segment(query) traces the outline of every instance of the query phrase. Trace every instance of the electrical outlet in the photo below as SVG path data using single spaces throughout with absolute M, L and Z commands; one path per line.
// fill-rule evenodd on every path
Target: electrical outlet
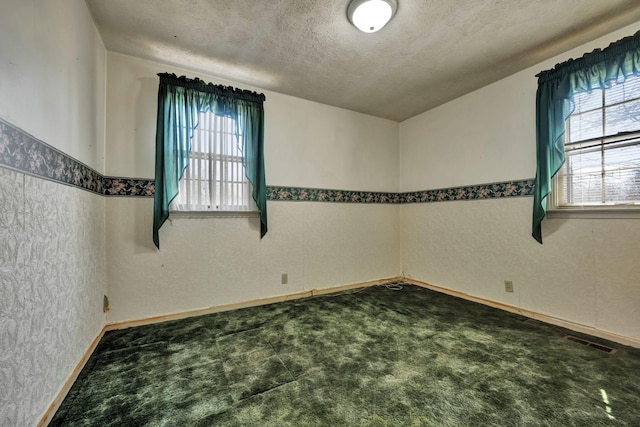
M 505 280 L 504 282 L 505 288 L 505 292 L 513 293 L 514 291 L 513 287 L 513 283 L 514 282 Z
M 288 273 L 282 273 L 281 276 L 281 284 L 285 285 L 286 284 L 288 283 Z

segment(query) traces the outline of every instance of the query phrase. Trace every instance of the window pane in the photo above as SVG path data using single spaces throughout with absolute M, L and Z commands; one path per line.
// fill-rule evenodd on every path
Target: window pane
M 605 159 L 604 166 L 606 171 L 621 169 L 640 168 L 640 145 L 630 145 L 626 146 L 609 148 L 605 149 Z
M 640 78 L 634 76 L 630 76 L 622 83 L 612 83 L 611 87 L 605 90 L 605 104 L 608 105 L 619 103 L 637 98 L 640 93 Z
M 640 100 L 635 100 L 605 108 L 606 129 L 605 134 L 608 135 L 614 135 L 620 132 L 625 132 L 637 130 L 640 126 Z
M 590 150 L 574 152 L 567 156 L 566 163 L 566 178 L 567 187 L 565 188 L 566 202 L 574 204 L 585 204 L 600 203 L 602 199 L 601 158 L 601 151 L 591 149 Z
M 199 204 L 201 207 L 201 209 L 206 209 L 210 206 L 209 199 L 209 194 L 208 183 L 206 182 L 201 182 L 200 181 L 198 191 L 199 189 Z
M 605 173 L 606 190 L 605 193 L 605 201 L 607 202 L 628 203 L 640 201 L 640 170 L 619 170 Z
M 602 95 L 603 97 L 602 90 L 597 89 L 590 92 L 582 92 L 574 95 L 574 105 L 575 107 L 574 114 L 583 112 L 588 111 L 602 107 Z
M 602 162 L 601 154 L 600 150 L 595 150 L 591 149 L 587 151 L 576 151 L 567 156 L 568 173 L 572 174 L 579 173 L 599 172 L 601 170 Z
M 586 173 L 584 174 L 567 175 L 565 193 L 567 203 L 580 205 L 585 204 L 594 204 L 601 203 L 602 197 L 602 182 L 600 173 Z
M 220 208 L 221 204 L 221 200 L 220 196 L 221 192 L 221 185 L 219 181 L 217 181 L 215 185 L 216 190 L 215 199 L 215 208 L 218 209 Z
M 575 113 L 570 116 L 570 121 L 569 125 L 570 133 L 570 141 L 584 140 L 599 137 L 603 135 L 602 110 L 596 110 L 578 114 Z
M 244 187 L 251 188 L 245 177 L 241 151 L 238 139 L 235 134 L 235 124 L 234 120 L 209 113 L 202 113 L 199 118 L 199 123 L 194 133 L 191 148 L 189 165 L 180 183 L 180 190 L 171 208 L 182 210 L 247 210 L 254 209 L 255 205 L 248 191 L 244 191 Z
M 567 121 L 567 131 L 565 143 L 566 162 L 557 179 L 562 198 L 559 204 L 594 205 L 625 203 L 636 203 L 640 201 L 640 78 L 633 76 L 627 78 L 624 83 L 612 83 L 611 87 L 603 91 L 595 90 L 590 93 L 577 94 L 574 98 L 575 110 Z M 635 134 L 611 137 L 622 132 L 639 132 Z
M 606 188 L 606 201 L 623 203 L 628 202 L 640 201 L 640 145 L 630 145 L 609 148 L 605 150 L 605 160 L 604 164 Z

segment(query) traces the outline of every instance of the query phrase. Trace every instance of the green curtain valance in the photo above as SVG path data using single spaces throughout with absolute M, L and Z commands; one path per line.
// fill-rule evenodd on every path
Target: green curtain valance
M 267 231 L 266 187 L 264 161 L 264 94 L 205 82 L 197 78 L 191 79 L 184 76 L 178 77 L 174 74 L 160 73 L 157 119 L 154 207 L 153 241 L 159 249 L 159 229 L 169 217 L 169 205 L 178 193 L 179 182 L 189 162 L 190 144 L 194 130 L 198 125 L 198 114 L 204 112 L 209 112 L 234 119 L 236 126 L 235 132 L 237 136 L 241 135 L 243 163 L 245 174 L 252 187 L 252 196 L 260 213 L 261 227 L 261 238 Z
M 640 75 L 640 31 L 632 36 L 627 37 L 611 44 L 605 49 L 597 49 L 577 59 L 571 59 L 539 74 L 536 101 L 536 138 L 537 160 L 533 213 L 532 235 L 538 242 L 542 243 L 541 223 L 546 214 L 547 197 L 551 191 L 552 180 L 564 163 L 564 143 L 565 121 L 574 110 L 573 98 L 574 94 L 610 87 L 612 82 L 622 82 L 630 75 Z
M 232 102 L 236 100 L 241 100 L 250 102 L 254 102 L 260 106 L 266 99 L 264 94 L 232 87 L 233 86 L 216 85 L 212 83 L 208 83 L 196 77 L 192 79 L 185 76 L 178 77 L 174 74 L 166 73 L 159 73 L 160 81 L 160 85 L 171 85 L 214 95 L 219 98 Z

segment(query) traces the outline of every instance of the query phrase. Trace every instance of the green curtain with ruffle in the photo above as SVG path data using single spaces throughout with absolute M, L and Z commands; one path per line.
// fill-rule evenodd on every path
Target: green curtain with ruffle
M 252 196 L 260 213 L 261 229 L 261 238 L 267 233 L 266 187 L 264 161 L 264 95 L 231 87 L 206 83 L 199 79 L 191 79 L 161 72 L 158 95 L 155 176 L 153 242 L 159 250 L 159 229 L 169 217 L 169 205 L 178 193 L 179 182 L 189 162 L 190 144 L 194 131 L 198 125 L 198 114 L 204 112 L 209 112 L 234 119 L 236 124 L 235 134 L 242 137 L 242 160 L 246 176 L 252 187 Z
M 611 44 L 605 49 L 597 49 L 577 59 L 573 59 L 557 65 L 553 69 L 541 72 L 538 76 L 538 85 L 536 101 L 536 135 L 537 163 L 534 196 L 532 236 L 542 244 L 541 224 L 546 214 L 547 198 L 551 190 L 552 180 L 564 163 L 564 143 L 565 121 L 574 110 L 573 96 L 578 93 L 609 88 L 612 82 L 622 82 L 629 76 L 640 75 L 640 31 L 632 36 L 627 37 Z

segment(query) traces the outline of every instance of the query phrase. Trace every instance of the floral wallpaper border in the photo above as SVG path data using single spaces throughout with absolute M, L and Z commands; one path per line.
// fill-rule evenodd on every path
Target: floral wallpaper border
M 514 197 L 533 196 L 535 184 L 535 179 L 527 179 L 523 180 L 511 181 L 493 183 L 449 188 L 402 193 L 402 203 L 424 203 L 445 201 L 486 199 L 508 197 Z
M 13 170 L 48 180 L 76 187 L 99 194 L 103 194 L 103 176 L 93 169 L 7 122 L 0 118 L 0 165 Z
M 153 197 L 155 186 L 153 179 L 103 176 L 93 169 L 7 122 L 0 118 L 0 166 L 48 180 L 76 187 L 105 196 Z M 400 193 L 341 190 L 275 186 L 267 186 L 267 201 L 302 201 L 344 203 L 389 204 L 424 203 L 447 201 L 489 199 L 495 198 L 532 196 L 535 184 L 534 178 L 521 180 L 457 187 Z
M 104 176 L 88 166 L 0 118 L 0 166 L 16 171 L 54 182 L 76 187 L 101 195 L 110 196 L 131 196 L 148 197 L 154 194 L 154 179 L 117 177 Z
M 488 199 L 492 198 L 529 196 L 533 195 L 534 179 L 522 180 L 439 189 L 400 193 L 355 191 L 273 186 L 267 187 L 267 199 L 273 201 L 304 201 L 327 202 L 405 204 L 406 203 L 424 203 L 444 201 Z
M 325 202 L 350 203 L 375 203 L 398 204 L 402 203 L 402 197 L 401 193 L 358 191 L 342 190 L 322 189 L 293 187 L 271 186 L 267 186 L 267 200 L 274 201 L 302 201 Z
M 126 196 L 149 197 L 153 197 L 155 189 L 155 184 L 154 179 L 140 178 L 110 177 L 103 177 L 104 195 L 107 196 Z

